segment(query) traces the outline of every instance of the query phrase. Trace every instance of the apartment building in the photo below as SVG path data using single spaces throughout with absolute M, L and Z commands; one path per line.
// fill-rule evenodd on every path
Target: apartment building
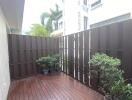
M 57 32 L 62 33 L 64 34 L 62 35 L 66 35 L 81 31 L 88 29 L 88 0 L 62 0 L 61 3 L 61 11 L 62 9 L 61 17 L 57 17 L 59 18 L 56 20 L 58 24 L 58 29 L 54 29 L 57 31 L 53 32 L 56 34 Z
M 132 1 L 128 0 L 89 0 L 90 7 L 89 10 L 89 24 L 91 28 L 93 28 L 109 24 L 122 21 L 127 20 L 131 18 L 132 11 L 132 7 L 131 5 Z

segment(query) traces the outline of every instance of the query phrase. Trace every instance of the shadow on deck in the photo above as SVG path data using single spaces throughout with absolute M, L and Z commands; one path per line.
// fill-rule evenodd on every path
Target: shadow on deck
M 40 75 L 39 75 L 27 78 L 21 80 L 13 81 L 11 84 L 9 92 L 8 99 L 6 100 L 103 100 L 103 97 L 98 93 L 82 84 L 76 80 L 70 77 L 63 73 L 59 73 L 61 74 L 47 75 L 48 76 Z

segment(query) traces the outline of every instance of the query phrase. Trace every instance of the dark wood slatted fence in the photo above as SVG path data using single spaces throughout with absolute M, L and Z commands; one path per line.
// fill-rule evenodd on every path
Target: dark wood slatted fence
M 59 53 L 59 40 L 58 38 L 42 37 L 36 37 L 32 36 L 20 35 L 9 34 L 8 36 L 9 44 L 9 57 L 10 67 L 11 79 L 18 79 L 26 77 L 33 75 L 37 73 L 36 65 L 35 60 L 43 56 L 46 56 L 50 54 L 54 54 Z
M 75 79 L 79 80 L 78 75 L 79 72 L 78 69 L 79 66 L 77 65 L 79 64 L 78 61 L 78 54 L 79 56 L 78 51 L 78 33 L 76 33 L 75 36 Z
M 74 33 L 76 34 L 71 34 L 67 36 L 65 36 L 63 37 L 63 41 L 62 45 L 64 46 L 64 51 L 63 49 L 62 55 L 64 55 L 63 57 L 63 61 L 60 62 L 63 62 L 62 71 L 79 81 L 87 85 L 87 86 L 89 85 L 88 76 L 89 68 L 88 64 L 89 48 L 89 31 L 83 31 L 85 32 Z M 67 67 L 67 71 L 65 70 Z M 87 42 L 84 42 L 85 41 Z
M 63 67 L 65 67 L 61 70 L 65 72 L 65 68 L 69 68 L 68 69 L 67 75 L 68 74 L 72 77 L 89 86 L 89 67 L 92 67 L 90 66 L 89 66 L 88 62 L 90 54 L 92 55 L 96 53 L 97 52 L 102 52 L 107 54 L 111 56 L 119 58 L 121 61 L 122 62 L 120 67 L 124 70 L 125 74 L 124 73 L 125 78 L 129 79 L 131 78 L 132 80 L 132 45 L 131 47 L 132 41 L 132 20 L 129 20 L 127 21 L 115 23 L 109 25 L 96 28 L 73 34 L 66 36 L 63 37 L 64 39 L 62 44 L 64 45 L 64 49 L 62 53 L 64 56 L 63 55 L 63 60 L 66 58 L 67 65 L 63 63 Z M 91 78 L 90 83 L 92 87 L 96 89 L 98 85 L 98 79 L 91 76 L 90 74 Z M 90 38 L 90 42 L 91 48 L 89 48 L 89 40 Z M 90 53 L 89 55 L 89 51 L 90 49 Z M 67 44 L 68 42 L 68 46 Z M 68 62 L 67 60 L 68 58 Z
M 84 32 L 80 32 L 79 35 L 79 79 L 83 84 L 83 76 L 84 72 L 83 67 L 83 51 L 84 53 L 83 44 L 83 38 Z
M 72 34 L 68 36 L 68 71 L 69 73 L 68 74 L 73 77 L 74 77 L 74 34 Z
M 91 30 L 91 53 L 93 54 L 98 51 L 101 52 L 105 53 L 111 56 L 116 57 L 120 59 L 122 63 L 121 67 L 125 72 L 124 76 L 126 77 L 124 78 L 130 79 L 128 78 L 132 78 L 132 45 L 131 47 L 132 41 L 132 20 L 128 20 L 128 21 L 117 23 L 116 23 L 109 25 L 97 28 Z
M 85 31 L 84 34 L 84 82 L 88 87 L 89 83 L 89 77 L 88 79 L 89 75 L 89 66 L 88 62 L 89 56 L 89 31 Z

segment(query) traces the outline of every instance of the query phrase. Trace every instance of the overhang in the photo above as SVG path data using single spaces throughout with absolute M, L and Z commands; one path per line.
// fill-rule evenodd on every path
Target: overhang
M 22 28 L 23 15 L 24 7 L 25 0 L 0 0 L 0 6 L 3 12 L 7 22 L 10 28 L 10 29 L 14 30 L 18 30 L 20 32 Z

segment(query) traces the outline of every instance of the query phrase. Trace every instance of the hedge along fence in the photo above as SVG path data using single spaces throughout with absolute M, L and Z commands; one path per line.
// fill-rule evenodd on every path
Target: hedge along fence
M 60 54 L 62 55 L 61 62 L 62 71 L 74 78 L 87 85 L 88 87 L 90 81 L 91 84 L 95 89 L 98 84 L 98 79 L 92 79 L 89 81 L 89 77 L 88 79 L 89 73 L 89 66 L 88 62 L 89 60 L 89 56 L 92 55 L 97 52 L 102 52 L 107 54 L 111 56 L 119 58 L 121 61 L 122 62 L 120 67 L 125 71 L 124 76 L 127 80 L 128 79 L 132 78 L 132 20 L 128 20 L 126 21 L 120 22 L 96 28 L 73 34 L 61 37 L 60 40 Z M 89 55 L 89 51 L 90 49 L 90 53 Z
M 35 60 L 43 56 L 46 56 L 50 54 L 54 54 L 59 53 L 59 40 L 58 38 L 44 37 L 37 37 L 33 36 L 21 35 L 10 34 L 8 35 L 9 49 L 9 59 L 10 71 L 11 79 L 18 79 L 26 77 L 33 75 L 37 73 L 36 65 Z

